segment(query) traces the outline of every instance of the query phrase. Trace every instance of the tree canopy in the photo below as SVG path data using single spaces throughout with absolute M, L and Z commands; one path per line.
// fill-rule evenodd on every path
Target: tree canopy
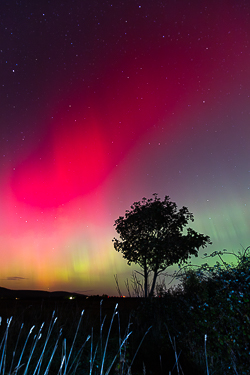
M 199 248 L 204 247 L 211 243 L 209 236 L 203 234 L 199 234 L 191 228 L 185 228 L 189 221 L 194 221 L 193 214 L 189 212 L 188 208 L 184 206 L 178 210 L 176 203 L 170 201 L 169 196 L 166 196 L 162 202 L 157 194 L 153 194 L 154 198 L 147 199 L 143 198 L 141 202 L 134 202 L 130 210 L 125 211 L 125 217 L 121 216 L 116 220 L 114 225 L 120 239 L 113 238 L 115 250 L 122 253 L 130 266 L 133 263 L 138 264 L 143 270 L 145 297 L 148 295 L 148 279 L 150 272 L 154 273 L 151 287 L 150 296 L 153 296 L 157 277 L 168 267 L 174 264 L 185 262 L 193 255 L 197 257 Z M 184 228 L 187 230 L 183 233 Z

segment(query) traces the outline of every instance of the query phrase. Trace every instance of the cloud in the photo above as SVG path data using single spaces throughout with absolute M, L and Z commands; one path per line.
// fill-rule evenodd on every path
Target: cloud
M 7 279 L 3 279 L 1 280 L 15 281 L 21 280 L 25 280 L 27 278 L 22 277 L 14 276 L 10 277 L 5 278 Z

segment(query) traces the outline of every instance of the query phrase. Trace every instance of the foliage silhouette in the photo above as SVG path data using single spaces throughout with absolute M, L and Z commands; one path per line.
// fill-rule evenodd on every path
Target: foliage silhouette
M 157 277 L 168 267 L 174 264 L 185 262 L 193 255 L 198 256 L 198 251 L 200 247 L 204 247 L 211 243 L 209 236 L 203 234 L 199 234 L 191 228 L 187 228 L 185 235 L 182 230 L 187 226 L 189 220 L 194 221 L 193 214 L 189 212 L 188 208 L 183 206 L 178 212 L 176 203 L 170 201 L 169 196 L 165 196 L 163 201 L 158 198 L 157 194 L 153 194 L 154 198 L 147 199 L 143 197 L 142 202 L 136 202 L 131 206 L 131 210 L 125 212 L 125 217 L 120 216 L 115 222 L 114 226 L 121 239 L 113 239 L 115 250 L 122 253 L 124 258 L 127 259 L 129 266 L 132 262 L 138 264 L 143 270 L 145 298 L 148 296 L 148 279 L 150 272 L 154 273 L 151 287 L 150 296 L 153 296 Z
M 218 256 L 221 262 L 217 262 L 212 266 L 206 263 L 196 269 L 189 266 L 181 276 L 182 286 L 182 292 L 179 296 L 179 301 L 183 300 L 183 308 L 179 307 L 179 311 L 183 311 L 181 320 L 185 320 L 185 324 L 181 327 L 183 341 L 193 356 L 195 352 L 196 359 L 203 356 L 202 347 L 202 339 L 207 333 L 208 337 L 208 351 L 209 367 L 212 373 L 227 375 L 234 374 L 240 374 L 245 375 L 249 374 L 250 360 L 249 361 L 250 347 L 249 343 L 250 335 L 250 305 L 249 301 L 250 289 L 250 246 L 242 252 L 234 253 L 226 251 L 215 251 L 211 254 L 204 257 L 209 258 Z M 233 255 L 238 259 L 236 264 L 226 262 L 223 258 L 224 255 Z

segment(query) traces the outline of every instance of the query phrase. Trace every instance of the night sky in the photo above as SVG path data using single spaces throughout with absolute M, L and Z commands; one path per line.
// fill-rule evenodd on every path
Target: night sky
M 115 235 L 114 222 L 134 202 L 158 192 L 160 199 L 167 195 L 181 208 L 185 204 L 194 215 L 195 220 L 190 227 L 211 237 L 213 245 L 199 253 L 225 249 L 237 251 L 249 245 L 250 200 L 250 1 L 190 1 L 126 0 L 102 1 L 94 0 L 8 1 L 2 0 L 0 6 L 1 41 L 0 46 L 1 68 L 0 137 L 0 285 L 6 288 L 81 291 L 90 294 L 117 294 L 114 275 L 118 275 L 121 289 L 125 292 L 124 281 L 134 269 L 114 250 L 112 240 Z M 195 258 L 193 263 L 200 264 L 203 260 Z

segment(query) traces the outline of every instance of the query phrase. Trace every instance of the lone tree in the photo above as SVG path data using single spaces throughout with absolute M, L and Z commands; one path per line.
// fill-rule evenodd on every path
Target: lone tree
M 205 247 L 209 244 L 211 244 L 210 237 L 203 234 L 199 234 L 191 228 L 187 228 L 184 235 L 183 230 L 189 220 L 194 221 L 193 214 L 189 212 L 188 208 L 183 206 L 178 212 L 176 203 L 170 201 L 169 196 L 165 196 L 165 200 L 161 201 L 157 194 L 153 194 L 154 198 L 149 199 L 143 198 L 141 202 L 134 202 L 130 211 L 126 209 L 125 217 L 120 216 L 115 222 L 114 226 L 121 239 L 113 239 L 115 250 L 122 253 L 130 266 L 133 263 L 138 264 L 143 270 L 145 297 L 147 297 L 148 289 L 148 278 L 150 273 L 153 272 L 153 279 L 149 296 L 153 296 L 157 277 L 168 267 L 174 264 L 180 264 L 187 261 L 192 255 L 198 256 L 198 251 L 200 247 Z

